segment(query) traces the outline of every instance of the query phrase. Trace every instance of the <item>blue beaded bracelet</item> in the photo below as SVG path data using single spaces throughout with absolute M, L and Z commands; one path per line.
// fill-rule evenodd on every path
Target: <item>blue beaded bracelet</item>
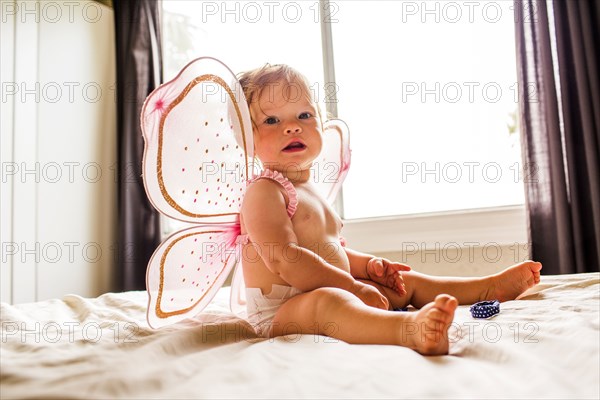
M 500 310 L 500 302 L 497 300 L 493 300 L 491 301 L 484 301 L 473 304 L 470 308 L 470 311 L 473 318 L 484 319 L 493 317 L 494 315 L 499 314 Z

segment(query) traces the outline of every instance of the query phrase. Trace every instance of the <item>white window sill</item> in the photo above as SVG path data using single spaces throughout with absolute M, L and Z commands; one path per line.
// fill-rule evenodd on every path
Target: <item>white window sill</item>
M 345 220 L 342 234 L 351 248 L 359 251 L 375 253 L 403 251 L 438 249 L 453 247 L 476 247 L 490 245 L 508 245 L 518 243 L 528 243 L 526 212 L 524 205 L 445 212 L 362 219 Z

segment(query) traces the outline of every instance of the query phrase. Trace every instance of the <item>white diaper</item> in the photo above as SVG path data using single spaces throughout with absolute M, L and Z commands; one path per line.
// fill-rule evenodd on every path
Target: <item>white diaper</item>
M 246 295 L 248 320 L 260 337 L 269 337 L 272 329 L 272 322 L 276 313 L 282 304 L 291 298 L 303 292 L 293 287 L 275 284 L 273 284 L 270 294 L 263 295 L 262 290 L 258 288 L 246 288 Z

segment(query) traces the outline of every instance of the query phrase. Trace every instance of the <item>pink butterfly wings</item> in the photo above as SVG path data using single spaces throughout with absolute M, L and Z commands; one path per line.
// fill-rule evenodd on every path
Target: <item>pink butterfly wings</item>
M 333 203 L 349 170 L 351 158 L 351 154 L 349 142 L 349 129 L 344 121 L 337 119 L 333 119 L 325 122 L 323 130 L 323 147 L 321 153 L 313 163 L 314 179 L 321 195 L 331 203 Z
M 239 212 L 247 181 L 252 175 L 253 143 L 249 112 L 243 93 L 235 76 L 224 64 L 212 58 L 199 58 L 188 64 L 176 78 L 154 90 L 146 100 L 141 114 L 141 125 L 145 141 L 144 166 L 144 181 L 148 197 L 156 208 L 167 216 L 198 225 L 175 233 L 162 243 L 151 258 L 147 271 L 147 289 L 149 294 L 148 321 L 152 327 L 159 327 L 193 316 L 204 308 L 212 299 L 238 261 L 234 240 L 239 234 Z

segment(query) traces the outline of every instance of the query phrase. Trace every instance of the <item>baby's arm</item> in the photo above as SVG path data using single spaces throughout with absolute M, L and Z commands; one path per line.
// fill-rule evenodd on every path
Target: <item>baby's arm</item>
M 407 294 L 400 271 L 409 271 L 412 269 L 407 265 L 390 261 L 386 259 L 363 253 L 344 247 L 350 263 L 350 268 L 352 276 L 358 279 L 372 280 L 396 291 L 401 295 Z
M 370 278 L 367 272 L 367 263 L 375 256 L 356 251 L 347 247 L 343 247 L 346 253 L 350 264 L 351 275 L 358 279 L 370 279 Z
M 266 180 L 260 180 L 250 185 L 244 197 L 241 212 L 247 232 L 265 264 L 270 271 L 278 275 L 292 286 L 304 291 L 309 291 L 322 287 L 337 287 L 348 291 L 356 295 L 364 302 L 369 305 L 384 309 L 388 309 L 388 303 L 386 298 L 373 288 L 356 280 L 348 273 L 327 263 L 324 259 L 308 249 L 299 246 L 291 221 L 287 214 L 285 199 L 276 183 Z

